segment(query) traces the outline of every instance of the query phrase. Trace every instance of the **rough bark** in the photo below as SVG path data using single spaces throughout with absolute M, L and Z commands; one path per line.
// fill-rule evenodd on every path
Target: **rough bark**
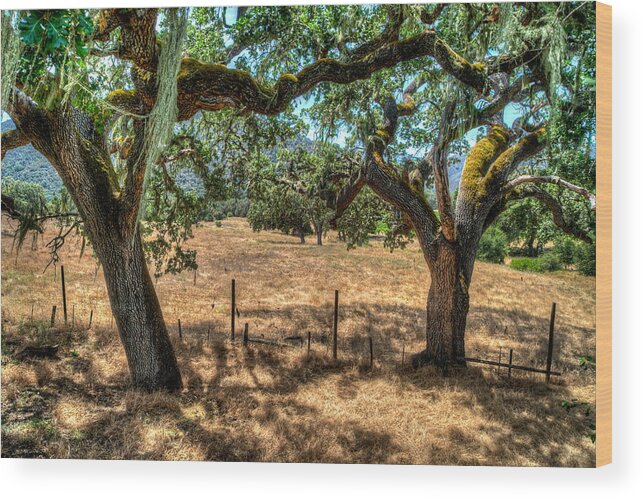
M 146 263 L 140 235 L 138 231 L 133 242 L 129 239 L 124 240 L 116 234 L 107 234 L 94 244 L 103 268 L 112 310 L 125 351 L 131 376 L 131 384 L 135 388 L 147 391 L 180 389 L 182 385 L 180 373 L 156 293 Z
M 426 350 L 414 358 L 414 365 L 430 363 L 438 366 L 446 370 L 449 365 L 456 365 L 463 364 L 462 358 L 465 354 L 465 332 L 466 322 L 469 306 L 469 297 L 468 293 L 469 281 L 465 275 L 467 273 L 457 244 L 442 239 L 431 251 L 429 268 L 431 277 L 431 281 L 427 301 L 427 311 L 426 334 L 427 345 Z

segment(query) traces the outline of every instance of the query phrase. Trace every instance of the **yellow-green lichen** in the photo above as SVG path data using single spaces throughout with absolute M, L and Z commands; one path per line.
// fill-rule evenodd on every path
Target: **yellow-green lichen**
M 485 185 L 482 181 L 489 167 L 507 147 L 509 138 L 509 133 L 505 128 L 498 126 L 493 126 L 487 135 L 476 143 L 472 148 L 466 158 L 460 183 L 460 192 L 477 200 L 481 199 L 486 193 Z
M 298 83 L 299 80 L 298 79 L 294 74 L 286 73 L 280 77 L 280 80 L 285 82 Z
M 485 185 L 489 185 L 497 177 L 508 171 L 515 161 L 519 161 L 525 156 L 531 155 L 532 151 L 536 151 L 539 147 L 546 139 L 546 132 L 544 127 L 523 138 L 511 147 L 498 156 L 489 169 L 486 175 Z
M 123 109 L 129 111 L 135 111 L 138 107 L 140 105 L 140 101 L 135 91 L 133 90 L 128 90 L 118 89 L 111 92 L 107 97 L 107 101 L 112 105 L 118 108 Z

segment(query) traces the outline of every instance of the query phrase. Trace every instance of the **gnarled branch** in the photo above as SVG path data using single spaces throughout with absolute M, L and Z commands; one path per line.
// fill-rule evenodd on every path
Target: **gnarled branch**
M 455 101 L 447 101 L 442 115 L 437 142 L 431 149 L 433 152 L 432 161 L 434 176 L 435 188 L 443 235 L 448 241 L 453 241 L 456 239 L 454 218 L 452 210 L 452 202 L 450 192 L 448 174 L 448 151 L 450 130 L 452 130 L 455 109 L 456 105 Z
M 529 183 L 533 184 L 544 183 L 553 184 L 565 188 L 582 196 L 589 201 L 591 209 L 595 211 L 596 205 L 596 195 L 584 188 L 571 183 L 557 176 L 542 176 L 524 175 L 515 178 L 506 183 L 504 188 L 505 192 L 509 192 L 513 190 L 521 184 Z
M 551 211 L 554 224 L 564 232 L 589 244 L 593 244 L 593 240 L 587 232 L 568 222 L 565 218 L 562 207 L 556 199 L 547 192 L 532 185 L 524 185 L 524 186 L 507 194 L 506 198 L 508 202 L 527 198 L 534 198 L 541 202 Z
M 3 159 L 7 151 L 23 146 L 30 143 L 32 141 L 26 135 L 17 129 L 8 131 L 2 134 L 0 140 L 1 158 Z
M 274 86 L 267 86 L 260 83 L 247 72 L 229 68 L 221 64 L 206 64 L 191 58 L 183 59 L 177 80 L 179 120 L 188 119 L 200 110 L 216 110 L 231 106 L 242 107 L 249 111 L 269 115 L 277 114 L 283 111 L 293 99 L 306 93 L 323 81 L 344 84 L 367 78 L 376 71 L 424 56 L 434 57 L 444 70 L 482 94 L 488 89 L 487 73 L 484 64 L 471 64 L 453 50 L 431 30 L 404 40 L 386 43 L 356 61 L 342 62 L 329 58 L 322 58 L 302 69 L 299 73 L 282 75 Z M 123 99 L 124 93 L 120 90 L 111 93 L 108 97 L 109 101 L 130 112 L 140 112 L 129 108 L 130 104 L 138 104 L 142 98 L 137 91 Z M 120 103 L 112 102 L 120 98 Z

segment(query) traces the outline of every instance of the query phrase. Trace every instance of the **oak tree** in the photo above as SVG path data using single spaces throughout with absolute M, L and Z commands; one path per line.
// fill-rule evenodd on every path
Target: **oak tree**
M 482 233 L 512 204 L 528 198 L 544 205 L 558 229 L 591 245 L 595 196 L 592 191 L 595 165 L 589 152 L 593 141 L 595 114 L 593 81 L 595 13 L 591 4 L 570 4 L 503 4 L 491 23 L 487 6 L 455 5 L 446 7 L 430 20 L 460 53 L 450 70 L 444 66 L 415 69 L 393 83 L 406 84 L 398 103 L 393 91 L 376 94 L 382 124 L 363 141 L 365 149 L 363 164 L 338 195 L 326 198 L 340 216 L 361 190 L 367 186 L 401 213 L 407 230 L 415 232 L 430 274 L 430 285 L 427 299 L 426 350 L 413 359 L 418 364 L 428 362 L 443 368 L 464 364 L 466 319 L 469 309 L 469 289 Z M 468 151 L 456 193 L 449 183 L 449 156 L 477 132 L 479 137 Z M 399 160 L 400 142 L 406 148 L 414 142 L 425 142 L 426 155 L 412 166 Z M 334 119 L 361 120 L 367 113 L 357 107 L 327 110 L 326 119 L 335 112 Z M 560 152 L 565 146 L 576 161 L 575 166 L 561 160 Z M 521 109 L 508 124 L 505 112 L 513 105 Z M 481 63 L 469 63 L 467 57 L 477 55 L 483 58 Z M 338 89 L 335 98 L 338 102 L 347 90 Z M 574 120 L 575 127 L 560 125 Z M 361 93 L 368 94 L 368 81 Z

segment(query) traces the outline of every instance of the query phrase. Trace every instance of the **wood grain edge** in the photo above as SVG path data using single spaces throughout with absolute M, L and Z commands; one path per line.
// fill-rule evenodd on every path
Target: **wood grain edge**
M 596 2 L 597 57 L 597 97 L 597 227 L 596 256 L 597 260 L 596 291 L 596 467 L 612 463 L 612 224 L 612 55 L 612 6 Z

